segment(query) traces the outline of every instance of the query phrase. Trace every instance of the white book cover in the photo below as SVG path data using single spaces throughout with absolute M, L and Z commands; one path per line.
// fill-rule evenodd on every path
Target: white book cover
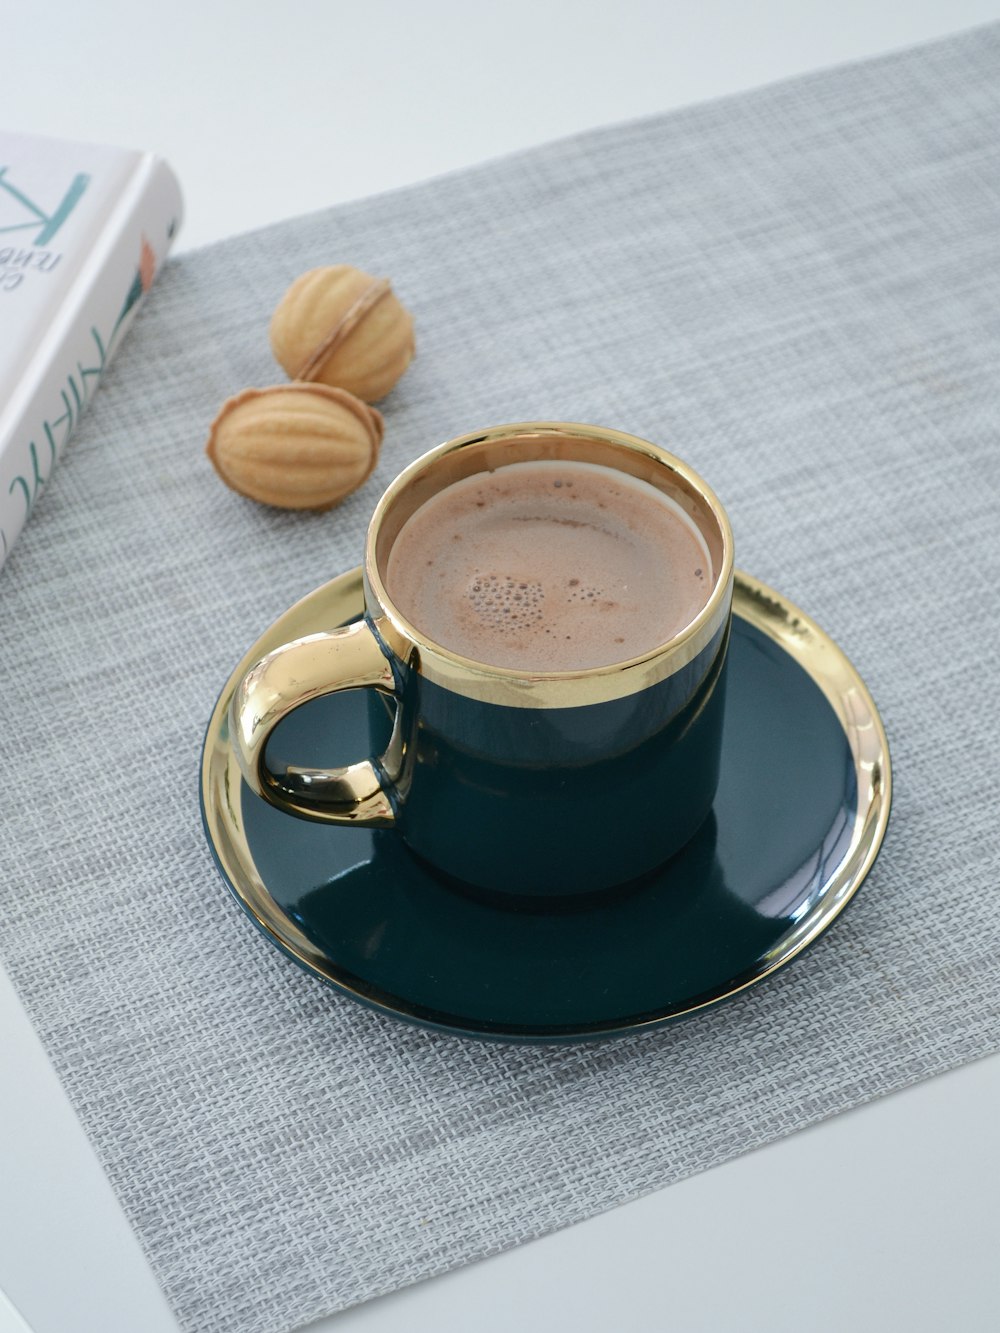
M 182 205 L 177 179 L 163 160 L 149 153 L 0 132 L 0 566 L 39 499 L 55 465 L 166 256 L 181 221 Z

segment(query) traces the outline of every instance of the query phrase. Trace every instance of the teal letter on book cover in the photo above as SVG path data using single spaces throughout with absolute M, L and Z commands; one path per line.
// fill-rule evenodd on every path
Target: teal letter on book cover
M 85 173 L 76 173 L 62 200 L 52 213 L 48 214 L 14 186 L 5 178 L 6 166 L 0 168 L 0 189 L 17 201 L 32 217 L 27 221 L 0 227 L 0 232 L 5 232 L 40 227 L 32 243 L 36 246 L 45 246 L 51 241 L 70 214 L 89 184 L 91 177 Z

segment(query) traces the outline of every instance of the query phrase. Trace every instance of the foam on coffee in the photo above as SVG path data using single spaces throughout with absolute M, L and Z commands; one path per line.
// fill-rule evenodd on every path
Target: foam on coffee
M 383 579 L 390 599 L 427 638 L 466 657 L 504 668 L 542 672 L 578 670 L 624 661 L 654 649 L 684 629 L 705 606 L 714 583 L 709 550 L 695 523 L 673 500 L 645 482 L 595 463 L 534 461 L 514 464 L 459 480 L 431 497 L 405 521 L 391 548 Z

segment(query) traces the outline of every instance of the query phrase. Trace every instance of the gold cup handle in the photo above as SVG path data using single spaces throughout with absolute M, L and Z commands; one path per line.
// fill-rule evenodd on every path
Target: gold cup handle
M 297 707 L 324 695 L 364 686 L 392 696 L 397 691 L 390 663 L 367 621 L 360 621 L 346 627 L 297 639 L 269 653 L 247 671 L 235 691 L 229 707 L 229 734 L 241 772 L 250 789 L 277 807 L 305 818 L 328 823 L 391 828 L 396 817 L 374 764 L 367 759 L 341 768 L 320 769 L 289 766 L 282 774 L 272 772 L 265 763 L 265 747 L 274 728 Z

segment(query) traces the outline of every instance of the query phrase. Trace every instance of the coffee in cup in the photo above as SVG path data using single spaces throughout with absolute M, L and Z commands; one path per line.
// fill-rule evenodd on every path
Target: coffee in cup
M 430 497 L 408 518 L 392 545 L 385 571 L 385 589 L 395 605 L 433 640 L 465 657 L 505 668 L 541 672 L 579 671 L 627 660 L 669 641 L 693 621 L 705 605 L 712 587 L 712 557 L 701 531 L 676 501 L 649 483 L 602 465 L 569 460 L 562 462 L 529 461 L 466 477 Z
M 520 901 L 569 897 L 615 886 L 655 869 L 690 840 L 710 811 L 718 780 L 733 583 L 732 533 L 719 499 L 687 465 L 658 446 L 617 430 L 570 423 L 528 422 L 476 432 L 435 448 L 404 470 L 381 497 L 369 526 L 364 557 L 365 619 L 286 644 L 252 666 L 234 692 L 228 720 L 233 747 L 249 788 L 286 812 L 322 822 L 385 830 L 445 878 Z M 267 739 L 285 716 L 323 694 L 354 688 L 371 689 L 382 721 L 386 702 L 395 720 L 388 746 L 343 768 L 270 767 Z

